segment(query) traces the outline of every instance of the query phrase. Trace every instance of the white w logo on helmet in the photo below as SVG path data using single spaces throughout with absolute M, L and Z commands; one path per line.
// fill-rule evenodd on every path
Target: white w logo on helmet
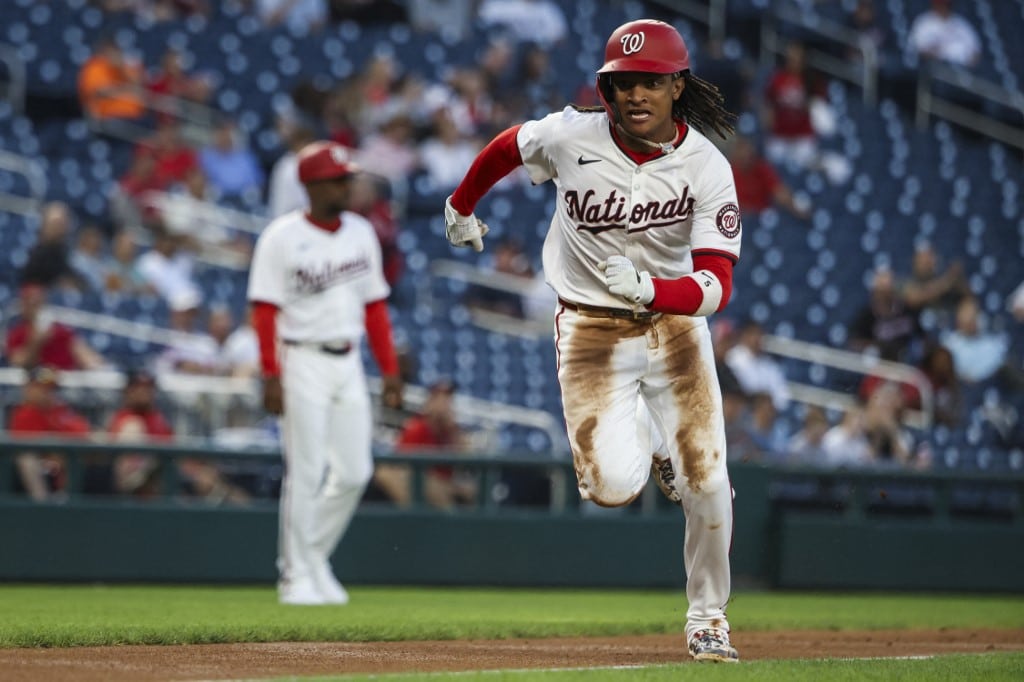
M 331 156 L 334 162 L 339 165 L 348 163 L 349 160 L 347 151 L 343 147 L 337 146 L 333 146 L 330 151 Z
M 642 49 L 645 41 L 645 33 L 642 31 L 635 33 L 626 33 L 620 38 L 623 48 L 623 55 L 629 55 L 638 52 Z

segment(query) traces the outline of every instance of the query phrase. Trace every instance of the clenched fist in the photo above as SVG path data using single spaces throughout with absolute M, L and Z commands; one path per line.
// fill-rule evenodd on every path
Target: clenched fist
M 613 255 L 597 264 L 598 269 L 604 272 L 606 284 L 609 291 L 624 298 L 629 303 L 646 305 L 652 302 L 654 298 L 654 288 L 652 280 L 648 272 L 638 270 L 628 258 L 618 255 Z
M 451 197 L 447 197 L 445 205 L 446 236 L 451 244 L 456 247 L 471 246 L 477 252 L 481 252 L 483 248 L 482 238 L 486 235 L 489 229 L 485 223 L 477 218 L 472 214 L 465 216 L 456 211 L 451 202 Z

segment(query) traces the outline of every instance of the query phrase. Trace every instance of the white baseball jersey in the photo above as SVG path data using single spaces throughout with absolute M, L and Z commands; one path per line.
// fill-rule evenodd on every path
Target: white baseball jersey
M 612 135 L 605 111 L 582 111 L 570 107 L 522 125 L 516 138 L 526 170 L 534 184 L 553 179 L 557 189 L 557 206 L 543 249 L 543 264 L 546 280 L 561 297 L 581 304 L 625 308 L 622 298 L 610 293 L 597 263 L 616 253 L 630 259 L 639 270 L 647 270 L 652 277 L 674 279 L 693 272 L 692 251 L 717 252 L 736 260 L 740 252 L 740 218 L 732 172 L 727 160 L 707 138 L 691 127 L 678 147 L 670 153 L 638 165 L 620 147 Z
M 269 302 L 278 306 L 277 327 L 279 337 L 286 340 L 308 342 L 359 341 L 364 333 L 365 304 L 388 297 L 390 289 L 383 276 L 379 241 L 371 224 L 358 214 L 346 211 L 341 215 L 341 228 L 331 233 L 310 223 L 301 211 L 284 214 L 271 222 L 258 239 L 252 260 L 248 291 L 248 300 Z

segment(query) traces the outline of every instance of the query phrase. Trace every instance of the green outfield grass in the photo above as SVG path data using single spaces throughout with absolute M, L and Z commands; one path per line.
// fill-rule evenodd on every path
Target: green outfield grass
M 291 641 L 364 641 L 605 635 L 680 632 L 683 624 L 685 603 L 683 593 L 657 591 L 351 587 L 352 603 L 345 607 L 285 607 L 277 604 L 275 592 L 269 587 L 34 586 L 0 585 L 0 647 Z M 728 612 L 734 629 L 750 630 L 795 629 L 969 628 L 1024 628 L 1024 596 L 970 595 L 819 594 L 772 592 L 741 592 L 735 595 Z
M 802 682 L 916 682 L 982 680 L 986 682 L 1020 681 L 1024 672 L 1024 654 L 946 656 L 917 660 L 767 661 L 732 665 L 682 665 L 648 666 L 641 669 L 609 669 L 566 671 L 523 671 L 323 677 L 304 677 L 302 682 L 352 682 L 358 680 L 374 680 L 384 682 L 410 682 L 452 677 L 462 682 L 481 680 L 489 682 L 575 681 L 596 682 L 684 682 L 692 680 L 702 682 Z M 293 677 L 262 682 L 282 682 Z

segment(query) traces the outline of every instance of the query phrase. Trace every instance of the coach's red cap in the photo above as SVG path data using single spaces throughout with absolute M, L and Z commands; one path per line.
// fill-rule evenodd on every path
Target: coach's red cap
M 351 150 L 337 143 L 328 141 L 318 141 L 305 146 L 298 153 L 298 174 L 300 182 L 304 184 L 325 180 L 341 178 L 354 174 L 358 169 L 352 158 Z

